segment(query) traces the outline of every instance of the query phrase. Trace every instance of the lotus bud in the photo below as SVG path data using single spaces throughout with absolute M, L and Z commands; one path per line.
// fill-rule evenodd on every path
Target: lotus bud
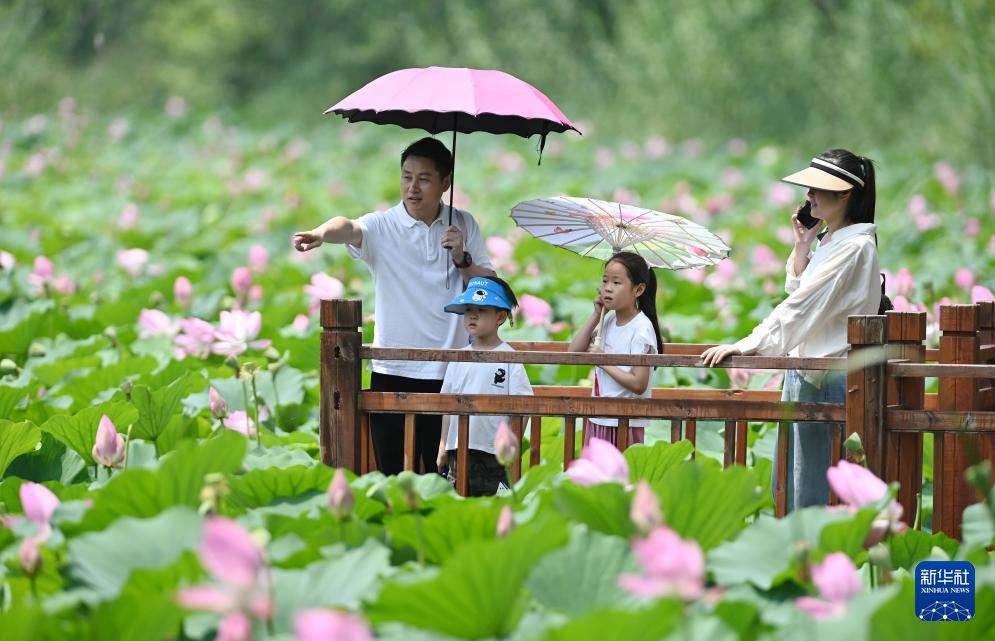
M 263 354 L 266 359 L 269 363 L 274 363 L 278 362 L 281 358 L 281 354 L 278 350 L 271 346 L 265 350 Z
M 133 385 L 131 381 L 127 380 L 120 385 L 119 389 L 124 395 L 130 399 L 133 389 Z
M 156 290 L 151 293 L 149 297 L 149 306 L 153 308 L 159 307 L 165 300 L 165 299 L 162 293 Z
M 43 357 L 47 354 L 47 350 L 45 346 L 41 343 L 35 342 L 30 345 L 29 350 L 29 357 L 34 358 L 39 358 Z
M 499 425 L 494 444 L 495 450 L 495 455 L 499 463 L 506 467 L 515 462 L 519 455 L 519 445 L 518 440 L 509 427 L 506 421 L 502 421 Z
M 21 569 L 27 576 L 32 577 L 36 576 L 42 569 L 43 563 L 39 548 L 39 541 L 34 537 L 29 537 L 24 539 L 20 547 L 18 557 Z
M 641 533 L 648 533 L 657 527 L 661 526 L 663 521 L 658 498 L 646 481 L 641 480 L 637 485 L 630 509 L 630 518 L 632 522 Z
M 237 375 L 240 370 L 240 364 L 237 358 L 233 356 L 229 356 L 225 359 L 224 364 L 233 370 Z
M 342 469 L 337 469 L 329 486 L 328 491 L 328 504 L 330 513 L 337 519 L 342 519 L 347 517 L 351 514 L 354 504 L 354 495 L 345 474 Z
M 100 420 L 96 436 L 96 441 L 91 451 L 93 459 L 98 463 L 109 468 L 121 463 L 124 459 L 126 454 L 126 448 L 123 437 L 118 433 L 109 417 L 104 414 Z
M 496 534 L 498 538 L 503 538 L 514 528 L 514 520 L 512 511 L 510 505 L 505 505 L 500 514 L 496 526 Z
M 228 413 L 228 404 L 218 391 L 211 385 L 209 393 L 209 406 L 212 414 L 215 418 L 222 419 L 226 417 Z
M 247 380 L 252 380 L 260 369 L 258 364 L 251 361 L 242 366 L 241 377 Z

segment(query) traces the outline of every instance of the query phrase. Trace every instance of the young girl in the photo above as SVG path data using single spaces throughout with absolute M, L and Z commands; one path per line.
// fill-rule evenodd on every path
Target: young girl
M 663 350 L 655 304 L 657 285 L 654 273 L 643 258 L 631 252 L 619 252 L 606 262 L 599 293 L 594 302 L 594 312 L 573 338 L 569 347 L 570 351 L 640 354 L 656 354 Z M 594 377 L 593 396 L 624 398 L 650 398 L 652 389 L 650 383 L 651 368 L 647 366 L 605 366 L 595 368 Z M 593 436 L 617 444 L 617 418 L 590 418 L 585 424 L 583 438 L 585 445 Z M 648 420 L 630 420 L 630 443 L 643 443 Z M 598 347 L 594 342 L 603 307 L 605 311 L 602 347 Z

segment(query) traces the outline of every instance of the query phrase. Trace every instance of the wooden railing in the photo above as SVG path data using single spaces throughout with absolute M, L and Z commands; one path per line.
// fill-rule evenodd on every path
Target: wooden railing
M 724 421 L 724 465 L 746 465 L 749 421 L 779 422 L 774 490 L 777 515 L 786 513 L 787 425 L 797 420 L 840 424 L 833 438 L 831 464 L 844 457 L 843 439 L 854 432 L 862 439 L 868 468 L 886 480 L 900 482 L 899 500 L 910 523 L 914 517 L 922 487 L 923 433 L 934 433 L 934 530 L 959 538 L 961 512 L 975 500 L 962 474 L 973 461 L 995 456 L 995 338 L 992 304 L 942 306 L 940 350 L 925 349 L 925 313 L 890 312 L 885 316 L 850 317 L 848 328 L 849 352 L 845 358 L 809 358 L 738 356 L 726 360 L 720 367 L 763 369 L 846 370 L 847 394 L 844 404 L 781 402 L 779 392 L 729 389 L 654 388 L 651 399 L 592 398 L 590 388 L 571 386 L 535 386 L 535 396 L 424 394 L 374 392 L 361 389 L 363 359 L 515 363 L 539 365 L 638 365 L 662 367 L 701 367 L 699 355 L 708 345 L 667 343 L 661 355 L 567 353 L 565 342 L 511 343 L 516 352 L 371 347 L 361 344 L 362 309 L 359 300 L 322 301 L 320 441 L 323 462 L 362 473 L 375 469 L 369 432 L 370 413 L 405 414 L 405 469 L 415 469 L 415 416 L 419 414 L 458 416 L 457 491 L 467 494 L 466 462 L 470 414 L 509 415 L 511 428 L 521 441 L 529 419 L 529 466 L 541 463 L 541 417 L 562 418 L 564 470 L 575 457 L 577 420 L 597 415 L 619 419 L 617 447 L 626 449 L 631 418 L 669 419 L 671 442 L 686 439 L 696 445 L 697 421 Z M 939 394 L 925 394 L 926 377 L 939 377 Z M 520 457 L 511 471 L 515 481 L 522 473 Z M 925 363 L 931 352 L 938 357 L 939 364 Z

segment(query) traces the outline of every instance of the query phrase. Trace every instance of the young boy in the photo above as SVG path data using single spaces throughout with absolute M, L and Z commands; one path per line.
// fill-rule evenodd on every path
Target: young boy
M 463 315 L 463 323 L 473 342 L 463 349 L 511 351 L 511 347 L 500 338 L 498 330 L 518 304 L 514 293 L 506 282 L 497 277 L 477 278 L 469 280 L 466 291 L 445 307 L 445 312 Z M 469 394 L 498 394 L 529 395 L 533 392 L 523 365 L 518 363 L 485 363 L 455 362 L 448 365 L 440 393 Z M 508 481 L 504 468 L 496 459 L 494 447 L 495 437 L 501 422 L 509 420 L 507 416 L 476 415 L 469 418 L 468 468 L 470 496 L 495 495 L 499 488 L 507 488 Z M 458 425 L 453 416 L 444 418 L 437 460 L 439 467 L 448 462 L 448 479 L 455 484 L 456 473 Z

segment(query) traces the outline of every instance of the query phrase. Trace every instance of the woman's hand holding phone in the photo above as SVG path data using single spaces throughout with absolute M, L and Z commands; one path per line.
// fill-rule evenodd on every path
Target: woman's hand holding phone
M 818 234 L 822 221 L 812 216 L 810 212 L 811 208 L 810 202 L 806 201 L 803 205 L 799 206 L 792 218 L 793 228 L 796 247 L 805 247 L 807 252 L 811 244 Z

